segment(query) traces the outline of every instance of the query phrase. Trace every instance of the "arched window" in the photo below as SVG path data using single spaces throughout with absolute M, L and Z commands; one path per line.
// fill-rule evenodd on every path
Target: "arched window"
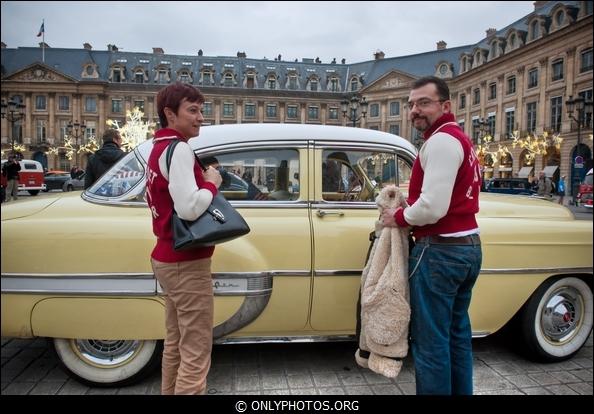
M 540 22 L 537 20 L 536 20 L 532 22 L 531 27 L 531 39 L 534 40 L 539 38 L 540 36 Z

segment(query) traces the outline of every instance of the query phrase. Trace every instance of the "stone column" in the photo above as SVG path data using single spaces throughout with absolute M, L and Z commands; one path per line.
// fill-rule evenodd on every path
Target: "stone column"
M 56 138 L 55 128 L 56 98 L 55 92 L 48 93 L 49 97 L 49 103 L 48 101 L 49 106 L 48 115 L 48 129 L 46 137 L 46 141 L 50 142 Z
M 517 98 L 516 103 L 516 122 L 518 126 L 518 130 L 522 131 L 523 120 L 524 116 L 524 106 L 523 102 L 524 90 L 524 82 L 525 66 L 521 65 L 516 70 L 516 94 Z
M 538 110 L 537 119 L 537 131 L 544 131 L 545 126 L 547 117 L 546 114 L 546 90 L 548 67 L 548 58 L 544 58 L 539 60 L 539 85 L 538 85 L 540 93 L 539 96 Z M 536 170 L 536 164 L 534 169 Z M 535 175 L 537 173 L 535 170 Z
M 504 75 L 499 75 L 497 78 L 497 109 L 496 111 L 498 119 L 496 119 L 495 132 L 494 141 L 500 141 L 505 135 L 505 114 L 503 106 L 504 82 Z

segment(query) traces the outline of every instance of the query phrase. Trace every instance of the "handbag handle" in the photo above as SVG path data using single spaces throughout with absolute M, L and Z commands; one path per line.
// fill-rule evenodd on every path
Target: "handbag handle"
M 172 158 L 175 147 L 180 141 L 176 139 L 177 140 L 174 140 L 168 145 L 166 155 L 166 161 L 167 171 L 169 175 L 169 171 Z M 207 169 L 202 162 L 198 156 L 194 153 L 195 158 L 197 162 L 201 169 L 205 172 Z

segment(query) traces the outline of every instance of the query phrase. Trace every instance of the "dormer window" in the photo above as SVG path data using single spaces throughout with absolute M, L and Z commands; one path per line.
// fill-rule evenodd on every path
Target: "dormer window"
M 296 74 L 290 74 L 288 77 L 288 89 L 293 89 L 291 90 L 297 89 L 297 78 Z
M 555 15 L 555 21 L 556 25 L 558 28 L 562 26 L 565 20 L 565 13 L 563 10 L 559 10 Z
M 308 84 L 308 89 L 311 91 L 318 91 L 318 87 L 319 83 L 318 78 L 314 76 L 313 76 L 309 79 Z
M 135 83 L 142 84 L 144 83 L 145 79 L 145 74 L 144 70 L 136 70 L 135 73 Z
M 540 22 L 537 20 L 535 20 L 531 23 L 530 28 L 530 38 L 531 40 L 535 40 L 539 38 L 540 36 Z
M 516 48 L 516 37 L 515 33 L 512 33 L 509 39 L 509 41 L 511 49 L 512 50 Z
M 213 81 L 212 77 L 212 73 L 210 70 L 206 70 L 202 72 L 202 85 L 211 85 Z
M 272 74 L 270 74 L 267 78 L 266 85 L 267 89 L 274 90 L 277 88 L 277 82 L 276 75 Z
M 117 83 L 124 82 L 125 80 L 125 68 L 124 68 L 120 66 L 115 66 L 111 68 L 111 72 L 110 77 L 111 82 Z
M 353 77 L 351 80 L 350 85 L 350 90 L 353 91 L 357 91 L 359 88 L 359 82 L 357 77 Z
M 329 79 L 328 88 L 328 90 L 332 92 L 336 92 L 340 91 L 339 83 L 339 79 L 335 77 L 333 77 Z
M 234 81 L 233 74 L 231 73 L 226 73 L 224 76 L 224 86 L 230 86 L 228 87 L 234 86 Z

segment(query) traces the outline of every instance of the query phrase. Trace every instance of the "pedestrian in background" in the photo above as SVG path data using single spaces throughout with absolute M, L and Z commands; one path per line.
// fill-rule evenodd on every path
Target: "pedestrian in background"
M 435 77 L 425 77 L 414 82 L 408 101 L 409 118 L 415 128 L 423 133 L 424 143 L 413 165 L 406 208 L 385 209 L 382 215 L 384 226 L 412 227 L 415 244 L 410 255 L 408 265 L 410 289 L 411 323 L 410 330 L 411 346 L 415 369 L 417 394 L 470 395 L 473 391 L 472 329 L 468 311 L 473 287 L 479 275 L 482 259 L 482 253 L 478 224 L 475 217 L 479 210 L 479 196 L 481 183 L 479 162 L 470 140 L 458 124 L 451 110 L 450 91 L 445 81 Z
M 162 129 L 156 131 L 153 141 L 154 145 L 147 162 L 147 201 L 152 213 L 153 232 L 157 238 L 157 242 L 151 254 L 151 264 L 156 278 L 163 289 L 165 302 L 165 321 L 166 335 L 162 360 L 162 394 L 205 394 L 207 377 L 211 363 L 211 359 L 214 305 L 211 268 L 211 257 L 214 251 L 214 246 L 179 251 L 173 250 L 173 235 L 171 221 L 174 210 L 184 220 L 193 221 L 203 214 L 211 203 L 222 181 L 220 173 L 211 165 L 204 173 L 196 162 L 195 154 L 187 142 L 190 138 L 198 136 L 203 120 L 202 109 L 205 98 L 197 88 L 179 82 L 163 88 L 157 95 L 157 109 Z M 172 154 L 169 169 L 166 160 L 167 149 L 173 141 L 179 141 Z
M 564 198 L 566 189 L 565 176 L 564 174 L 559 180 L 557 188 L 558 190 L 557 195 L 558 193 L 559 198 L 558 203 L 562 205 L 564 204 Z
M 103 143 L 102 147 L 91 156 L 90 156 L 86 171 L 84 187 L 86 190 L 114 164 L 126 154 L 121 148 L 122 139 L 118 130 L 114 129 L 107 129 L 102 137 Z
M 545 175 L 544 171 L 540 171 L 539 176 L 538 182 L 537 195 L 545 198 L 549 198 L 551 197 L 552 187 L 552 183 L 550 178 Z
M 11 199 L 18 200 L 19 172 L 21 167 L 19 162 L 14 155 L 9 155 L 6 163 L 2 167 L 2 175 L 6 178 L 7 182 L 5 193 L 5 202 L 11 201 Z

